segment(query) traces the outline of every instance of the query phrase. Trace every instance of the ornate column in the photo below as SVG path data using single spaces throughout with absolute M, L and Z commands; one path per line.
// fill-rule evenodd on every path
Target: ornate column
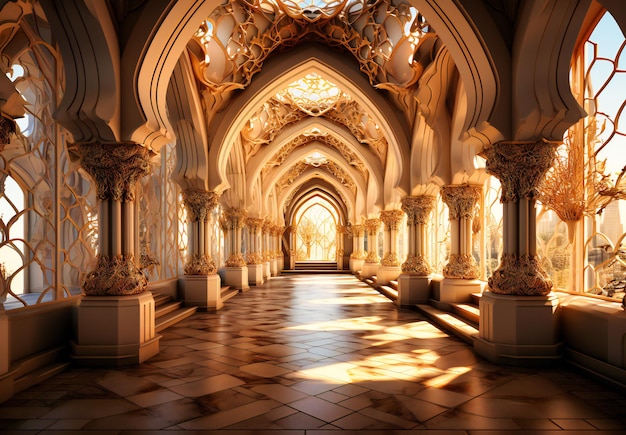
M 343 263 L 345 250 L 344 247 L 344 241 L 346 230 L 346 226 L 337 223 L 336 230 L 336 254 L 337 270 L 343 270 Z
M 449 261 L 443 270 L 444 279 L 439 292 L 439 301 L 447 303 L 454 302 L 466 302 L 470 300 L 472 293 L 480 293 L 482 287 L 479 278 L 479 268 L 472 254 L 472 222 L 476 205 L 482 196 L 482 188 L 478 186 L 464 185 L 442 186 L 441 191 L 442 200 L 449 207 L 450 233 L 450 252 Z
M 284 267 L 284 258 L 282 246 L 283 240 L 283 236 L 286 229 L 284 226 L 277 225 L 276 253 L 278 262 L 277 269 L 277 275 L 280 275 Z
M 188 259 L 184 267 L 185 276 L 180 278 L 181 296 L 186 305 L 193 305 L 210 311 L 214 311 L 222 308 L 223 304 L 221 297 L 221 280 L 217 272 L 217 268 L 211 256 L 212 212 L 219 202 L 219 195 L 213 192 L 194 190 L 182 191 L 183 201 L 187 211 L 188 221 L 189 252 Z
M 244 257 L 242 253 L 242 232 L 245 225 L 247 214 L 246 210 L 231 208 L 226 208 L 222 213 L 221 224 L 222 228 L 226 233 L 225 237 L 227 241 L 228 248 L 227 252 L 228 256 L 225 262 L 224 274 L 223 278 L 226 284 L 236 289 L 244 290 L 249 290 L 248 275 L 248 271 Z
M 254 285 L 260 285 L 264 283 L 261 249 L 261 228 L 263 224 L 263 220 L 259 218 L 246 218 L 246 226 L 249 232 L 249 247 L 246 259 L 248 270 L 248 276 L 249 284 Z
M 350 257 L 350 267 L 351 273 L 358 274 L 362 269 L 367 254 L 364 250 L 364 225 L 352 225 L 353 245 L 353 252 Z
M 92 143 L 88 144 L 73 144 L 68 150 L 72 158 L 78 161 L 96 183 L 99 206 L 99 249 L 94 270 L 88 273 L 82 287 L 85 296 L 82 300 L 78 310 L 77 327 L 77 342 L 72 344 L 75 359 L 104 365 L 136 364 L 144 361 L 157 353 L 159 348 L 154 325 L 154 300 L 150 292 L 146 292 L 147 280 L 141 269 L 136 256 L 138 242 L 135 197 L 137 180 L 151 172 L 150 160 L 154 153 L 137 143 Z
M 267 219 L 263 221 L 262 230 L 262 245 L 263 267 L 263 275 L 266 280 L 269 280 L 271 276 L 271 259 L 270 238 L 270 234 L 272 223 Z
M 280 263 L 280 248 L 279 243 L 281 231 L 281 226 L 272 223 L 270 231 L 270 235 L 271 269 L 271 276 L 279 276 L 281 268 Z
M 443 274 L 445 278 L 471 279 L 475 279 L 479 277 L 479 271 L 477 263 L 472 254 L 472 222 L 476 205 L 480 199 L 482 190 L 481 187 L 466 185 L 459 186 L 445 186 L 441 188 L 442 201 L 449 207 L 449 214 L 451 237 L 451 250 L 448 264 L 444 267 Z
M 378 269 L 377 278 L 377 283 L 382 285 L 387 284 L 391 281 L 397 279 L 401 272 L 401 263 L 398 254 L 397 240 L 398 236 L 398 230 L 404 214 L 401 210 L 385 210 L 380 212 L 380 219 L 384 225 L 384 231 L 383 248 L 384 256 Z
M 289 248 L 290 259 L 289 270 L 295 270 L 295 266 L 297 259 L 297 225 L 291 225 L 290 250 Z
M 552 283 L 541 266 L 536 250 L 536 214 L 535 205 L 540 185 L 553 162 L 558 144 L 540 140 L 529 143 L 502 142 L 486 147 L 481 154 L 486 160 L 486 171 L 500 179 L 502 187 L 501 201 L 503 205 L 503 252 L 500 264 L 488 280 L 489 290 L 484 292 L 480 302 L 481 307 L 479 336 L 475 343 L 476 350 L 492 361 L 507 361 L 513 356 L 518 361 L 553 358 L 559 355 L 560 343 L 558 339 L 558 298 L 551 294 Z
M 378 234 L 381 223 L 380 219 L 376 218 L 366 220 L 364 225 L 368 235 L 368 253 L 364 263 L 360 274 L 361 278 L 368 278 L 376 275 L 378 270 L 380 259 L 378 255 Z
M 402 264 L 402 273 L 398 278 L 398 295 L 397 304 L 401 306 L 412 305 L 420 303 L 427 303 L 430 298 L 431 267 L 427 258 L 427 249 L 428 237 L 426 225 L 435 204 L 435 197 L 423 195 L 419 196 L 409 196 L 402 198 L 402 210 L 407 214 L 408 248 L 407 260 Z

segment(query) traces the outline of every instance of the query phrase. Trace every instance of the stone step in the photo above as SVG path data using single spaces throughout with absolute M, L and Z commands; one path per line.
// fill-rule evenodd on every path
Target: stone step
M 172 297 L 166 294 L 152 292 L 155 303 L 155 307 L 158 307 L 172 300 Z
M 479 325 L 480 321 L 480 313 L 479 308 L 477 305 L 466 303 L 451 303 L 454 313 L 463 318 L 476 325 Z
M 230 286 L 222 286 L 221 289 L 221 299 L 223 303 L 235 296 L 239 293 L 238 289 L 231 288 Z
M 426 304 L 419 304 L 415 307 L 435 324 L 444 330 L 460 338 L 469 344 L 473 344 L 474 337 L 479 333 L 477 325 L 452 313 L 446 312 Z
M 158 317 L 155 321 L 155 331 L 160 332 L 173 325 L 189 317 L 197 311 L 197 307 L 193 306 L 194 307 L 187 307 L 181 308 Z
M 397 288 L 395 288 L 390 285 L 381 285 L 377 287 L 378 291 L 391 300 L 395 302 L 398 298 L 398 293 Z
M 175 301 L 171 300 L 168 302 L 160 305 L 156 307 L 155 312 L 155 318 L 158 319 L 163 316 L 168 314 L 179 309 L 183 305 L 183 301 Z

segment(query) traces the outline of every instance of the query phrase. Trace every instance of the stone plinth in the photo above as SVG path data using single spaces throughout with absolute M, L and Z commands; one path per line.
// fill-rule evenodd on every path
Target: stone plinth
M 84 365 L 111 367 L 140 364 L 158 353 L 160 336 L 155 334 L 155 304 L 151 292 L 144 292 L 136 295 L 124 296 L 84 296 L 76 310 L 76 341 L 71 343 L 73 359 Z
M 470 302 L 472 293 L 481 293 L 484 284 L 485 283 L 477 279 L 467 279 L 445 278 L 440 282 L 439 291 L 435 296 L 436 300 L 442 303 L 453 303 Z
M 235 289 L 245 291 L 249 290 L 248 269 L 246 265 L 241 267 L 225 267 L 219 271 L 225 284 Z
M 248 267 L 248 281 L 249 285 L 261 285 L 266 281 L 264 280 L 263 265 L 261 264 L 248 264 L 247 269 Z
M 219 275 L 216 274 L 212 275 L 185 275 L 181 277 L 179 281 L 181 296 L 186 306 L 195 306 L 208 311 L 217 311 L 223 307 L 223 303 L 221 299 L 221 279 Z
M 379 263 L 365 262 L 364 262 L 361 269 L 360 276 L 362 279 L 365 278 L 369 278 L 373 276 L 377 275 L 378 270 L 379 266 Z
M 364 259 L 359 259 L 351 258 L 349 261 L 349 265 L 351 273 L 356 275 L 357 274 L 361 271 L 364 263 Z
M 559 304 L 558 297 L 551 294 L 544 296 L 516 296 L 495 294 L 489 291 L 484 291 L 480 301 L 480 322 L 479 335 L 474 342 L 474 348 L 478 354 L 493 362 L 513 364 L 524 364 L 551 361 L 560 358 L 561 343 L 559 339 Z
M 407 274 L 399 274 L 398 281 L 398 297 L 395 303 L 399 306 L 409 306 L 417 304 L 427 304 L 431 296 L 431 286 L 432 276 L 422 276 Z
M 262 264 L 263 268 L 263 276 L 265 280 L 266 281 L 270 279 L 271 277 L 271 266 L 270 261 L 266 261 Z
M 376 275 L 377 275 L 377 281 L 376 279 L 377 284 L 383 285 L 387 285 L 391 281 L 396 280 L 402 271 L 400 266 L 387 266 L 379 265 Z
M 270 261 L 270 266 L 271 276 L 277 276 L 280 274 L 279 265 L 278 259 L 275 258 Z

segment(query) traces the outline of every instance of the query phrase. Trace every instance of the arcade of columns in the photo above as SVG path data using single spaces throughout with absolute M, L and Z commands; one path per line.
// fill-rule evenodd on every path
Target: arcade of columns
M 99 362 L 115 360 L 116 365 L 142 362 L 157 353 L 159 337 L 154 332 L 154 301 L 136 256 L 138 245 L 135 193 L 137 180 L 150 172 L 151 151 L 136 143 L 73 144 L 69 149 L 71 154 L 91 176 L 97 187 L 99 206 L 99 252 L 94 269 L 88 273 L 83 286 L 84 295 L 78 311 L 76 341 L 71 345 L 75 358 Z M 555 313 L 558 303 L 557 297 L 550 294 L 552 286 L 537 257 L 535 203 L 539 185 L 554 159 L 556 144 L 542 141 L 528 143 L 501 142 L 485 147 L 481 155 L 486 158 L 486 170 L 502 183 L 503 223 L 503 252 L 500 265 L 489 279 L 481 301 L 480 333 L 474 348 L 480 353 L 497 361 L 498 355 L 531 356 L 551 356 L 557 354 Z M 434 196 L 406 196 L 402 201 L 402 210 L 386 210 L 360 224 L 350 225 L 354 244 L 349 269 L 371 277 L 380 270 L 393 270 L 386 279 L 397 279 L 399 286 L 398 305 L 406 305 L 423 302 L 429 298 L 432 270 L 428 262 L 426 225 L 435 203 Z M 266 220 L 248 218 L 245 209 L 225 209 L 219 221 L 224 233 L 227 258 L 224 277 L 229 281 L 229 270 L 236 270 L 235 280 L 241 290 L 249 289 L 248 275 L 240 272 L 261 265 L 263 271 L 250 282 L 257 285 L 283 269 L 281 242 L 283 229 Z M 189 257 L 184 276 L 179 279 L 183 300 L 213 311 L 221 308 L 219 274 L 210 253 L 212 212 L 220 200 L 215 192 L 185 191 L 182 196 L 188 212 Z M 476 291 L 478 270 L 471 253 L 472 218 L 481 194 L 480 186 L 459 185 L 441 187 L 442 199 L 449 209 L 451 232 L 451 253 L 438 289 L 441 302 L 450 302 L 465 298 L 467 291 Z M 398 225 L 407 215 L 408 255 L 402 264 L 397 254 Z M 7 143 L 15 128 L 12 120 L 4 118 L 0 124 L 0 151 Z M 378 258 L 377 234 L 384 223 L 384 258 Z M 249 229 L 247 255 L 243 258 L 243 228 Z M 538 325 L 532 329 L 506 327 L 510 323 Z M 369 253 L 364 252 L 364 230 L 368 233 Z M 296 241 L 297 228 L 292 228 L 292 243 Z M 338 246 L 338 257 L 343 257 L 343 245 Z M 338 227 L 338 235 L 343 235 L 347 229 Z M 100 327 L 106 321 L 106 331 Z

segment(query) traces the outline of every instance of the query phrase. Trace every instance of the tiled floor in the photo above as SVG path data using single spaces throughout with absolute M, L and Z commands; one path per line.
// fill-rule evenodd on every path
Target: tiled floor
M 159 355 L 141 366 L 115 370 L 74 368 L 19 394 L 0 406 L 0 433 L 69 433 L 84 431 L 100 434 L 151 433 L 155 431 L 242 434 L 331 434 L 341 430 L 364 435 L 404 433 L 426 430 L 434 434 L 577 433 L 626 433 L 626 396 L 565 367 L 550 369 L 498 367 L 475 356 L 469 346 L 432 326 L 414 311 L 397 307 L 366 285 L 347 275 L 299 275 L 275 278 L 230 300 L 217 314 L 199 313 L 164 332 Z

